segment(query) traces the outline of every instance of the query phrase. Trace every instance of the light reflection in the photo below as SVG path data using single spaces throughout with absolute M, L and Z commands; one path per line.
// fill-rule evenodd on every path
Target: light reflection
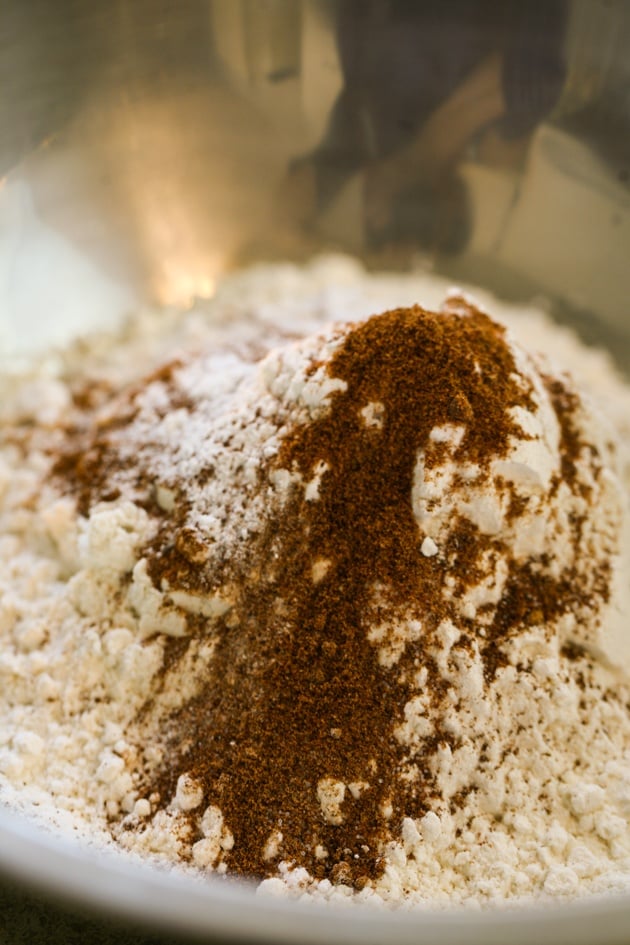
M 212 297 L 219 276 L 236 263 L 239 252 L 260 233 L 269 231 L 271 199 L 285 166 L 282 141 L 271 135 L 256 110 L 224 89 L 205 87 L 183 93 L 182 89 L 158 100 L 147 97 L 110 110 L 107 133 L 97 136 L 102 143 L 101 160 L 116 168 L 114 183 L 116 210 L 124 214 L 124 221 L 148 297 L 157 304 L 189 307 L 195 299 Z M 263 138 L 266 147 L 256 146 Z
M 191 308 L 196 299 L 210 299 L 216 291 L 217 277 L 224 268 L 220 261 L 213 264 L 213 270 L 217 275 L 211 275 L 206 271 L 199 271 L 188 261 L 183 261 L 179 266 L 175 260 L 170 260 L 155 277 L 154 291 L 156 300 L 160 305 L 177 307 L 183 309 Z

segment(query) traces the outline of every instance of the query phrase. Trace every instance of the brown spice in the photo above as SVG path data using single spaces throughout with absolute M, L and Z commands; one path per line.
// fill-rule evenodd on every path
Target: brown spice
M 275 466 L 297 470 L 309 482 L 321 462 L 326 464 L 317 501 L 307 501 L 301 485 L 251 546 L 247 560 L 226 561 L 225 571 L 238 589 L 238 601 L 227 619 L 204 626 L 217 640 L 209 673 L 196 697 L 169 718 L 162 735 L 169 759 L 145 787 L 166 805 L 185 771 L 202 782 L 206 803 L 218 805 L 236 842 L 225 860 L 231 872 L 257 876 L 272 875 L 280 858 L 306 866 L 312 875 L 361 886 L 382 871 L 382 843 L 396 833 L 403 816 L 419 816 L 430 807 L 435 793 L 430 761 L 437 748 L 450 742 L 442 726 L 447 688 L 428 651 L 439 622 L 454 615 L 453 604 L 442 593 L 446 573 L 455 575 L 462 593 L 478 576 L 479 556 L 490 547 L 506 554 L 499 538 L 483 537 L 469 521 L 459 520 L 441 554 L 427 558 L 419 551 L 423 539 L 410 502 L 416 458 L 434 427 L 454 422 L 466 424 L 455 459 L 478 463 L 488 476 L 490 460 L 506 455 L 510 435 L 524 436 L 508 412 L 513 406 L 532 408 L 531 392 L 522 385 L 502 328 L 459 298 L 440 316 L 415 308 L 397 310 L 350 327 L 328 367 L 329 374 L 344 381 L 347 389 L 333 393 L 329 413 L 308 425 L 288 429 Z M 577 600 L 570 574 L 554 582 L 541 578 L 535 562 L 512 566 L 506 592 L 480 645 L 490 679 L 504 660 L 502 642 L 524 625 L 561 614 Z M 202 551 L 188 531 L 184 495 L 145 552 L 154 584 L 207 591 L 217 584 L 217 574 L 205 571 Z M 108 435 L 116 425 L 131 422 L 125 409 L 85 436 L 83 447 L 58 460 L 55 470 L 77 493 L 82 511 L 111 491 L 118 457 Z M 414 751 L 395 738 L 418 665 L 427 669 L 435 729 Z M 382 666 L 377 647 L 368 640 L 368 629 L 382 621 L 419 619 L 422 637 L 408 641 L 397 664 Z M 369 786 L 344 796 L 339 825 L 325 822 L 316 791 L 322 778 Z M 568 457 L 566 471 L 574 485 L 577 445 L 568 418 L 575 405 L 554 390 Z M 263 849 L 274 830 L 284 835 L 278 857 L 266 861 Z M 135 483 L 150 505 L 151 477 L 139 466 Z M 458 645 L 470 648 L 476 628 L 457 618 L 466 631 Z M 183 657 L 186 642 L 169 647 L 169 666 Z M 367 425 L 362 410 L 376 403 L 377 428 Z M 312 566 L 324 559 L 329 569 L 315 582 Z M 509 515 L 516 518 L 526 507 L 513 497 Z M 317 844 L 329 852 L 325 858 L 316 855 Z M 262 467 L 261 482 L 271 472 Z
M 419 816 L 427 808 L 434 790 L 430 769 L 420 760 L 417 780 L 399 780 L 409 755 L 392 734 L 410 693 L 404 670 L 419 657 L 430 672 L 429 684 L 436 708 L 445 695 L 445 684 L 425 651 L 432 632 L 449 610 L 440 597 L 444 563 L 420 554 L 421 536 L 411 508 L 412 478 L 417 455 L 434 427 L 465 417 L 469 420 L 460 453 L 481 465 L 504 452 L 515 428 L 506 407 L 529 404 L 529 395 L 514 382 L 515 367 L 501 329 L 482 314 L 435 316 L 417 308 L 392 312 L 352 329 L 329 366 L 330 375 L 344 379 L 348 389 L 334 395 L 331 411 L 320 420 L 287 435 L 277 465 L 299 470 L 308 481 L 321 461 L 327 465 L 317 502 L 306 501 L 300 488 L 279 521 L 273 521 L 254 557 L 278 562 L 277 577 L 265 584 L 248 586 L 239 603 L 238 630 L 223 630 L 215 656 L 213 675 L 195 701 L 173 719 L 173 749 L 182 732 L 195 733 L 195 747 L 178 758 L 171 757 L 158 785 L 165 799 L 172 795 L 178 774 L 187 770 L 204 784 L 208 801 L 219 805 L 236 839 L 228 867 L 244 874 L 265 875 L 275 866 L 262 858 L 266 840 L 274 829 L 283 831 L 282 857 L 307 866 L 312 875 L 363 881 L 381 870 L 380 846 L 403 815 Z M 385 588 L 385 614 L 418 615 L 426 628 L 424 640 L 407 645 L 402 663 L 388 670 L 379 664 L 377 649 L 366 640 L 369 626 L 375 618 L 374 585 Z M 345 793 L 342 825 L 325 824 L 317 798 L 317 784 L 323 777 L 370 784 L 357 800 Z M 383 404 L 379 433 L 366 429 L 361 412 L 370 403 Z M 480 551 L 471 527 L 463 524 L 457 536 L 470 547 L 470 564 Z M 311 577 L 314 560 L 330 560 L 330 569 L 316 585 Z M 439 729 L 424 747 L 428 759 L 445 736 Z M 317 842 L 331 853 L 323 862 L 313 854 Z M 394 810 L 390 820 L 382 813 L 388 801 Z
M 560 430 L 561 468 L 561 477 L 564 482 L 574 485 L 576 478 L 576 462 L 583 449 L 594 449 L 588 444 L 583 443 L 573 419 L 574 415 L 580 408 L 580 401 L 576 393 L 568 389 L 567 385 L 559 378 L 544 376 L 544 381 L 558 419 Z
M 90 416 L 91 401 L 85 390 L 76 394 L 74 402 L 79 411 L 84 411 L 66 431 L 69 448 L 54 455 L 51 475 L 66 482 L 77 497 L 78 511 L 87 516 L 92 505 L 99 501 L 114 501 L 121 493 L 112 482 L 123 461 L 117 448 L 113 433 L 133 423 L 139 412 L 137 399 L 150 383 L 162 382 L 169 394 L 169 410 L 194 409 L 194 403 L 182 394 L 176 383 L 176 372 L 182 365 L 181 359 L 173 359 L 114 399 L 102 413 L 97 413 L 96 424 Z M 138 458 L 125 460 L 127 467 L 136 469 L 135 483 L 138 503 L 153 511 L 158 511 L 152 489 L 147 490 L 147 475 Z M 100 397 L 96 393 L 97 406 L 104 407 Z M 144 502 L 139 496 L 145 492 Z

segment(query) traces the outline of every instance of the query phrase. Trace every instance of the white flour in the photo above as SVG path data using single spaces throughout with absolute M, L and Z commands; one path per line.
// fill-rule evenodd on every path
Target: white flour
M 331 320 L 352 320 L 414 301 L 438 309 L 446 284 L 427 276 L 367 276 L 352 260 L 328 259 L 301 269 L 290 266 L 259 267 L 226 279 L 213 300 L 187 312 L 141 313 L 117 336 L 95 337 L 0 378 L 0 801 L 93 842 L 224 872 L 234 848 L 234 831 L 221 810 L 192 776 L 180 775 L 172 800 L 146 794 L 146 776 L 165 762 L 160 726 L 194 697 L 216 653 L 212 633 L 194 635 L 191 620 L 228 620 L 238 592 L 222 572 L 226 550 L 245 548 L 300 476 L 295 470 L 278 469 L 264 494 L 256 483 L 259 466 L 280 451 L 282 423 L 307 424 L 323 414 L 340 382 L 308 364 L 320 347 L 286 347 L 291 339 L 320 332 Z M 458 627 L 443 625 L 433 658 L 454 695 L 449 734 L 453 742 L 436 748 L 431 761 L 439 798 L 421 818 L 406 817 L 384 848 L 386 868 L 357 894 L 342 874 L 316 881 L 304 867 L 282 860 L 282 830 L 269 832 L 267 858 L 279 861 L 276 873 L 259 887 L 271 893 L 398 903 L 488 902 L 520 897 L 559 897 L 630 889 L 630 635 L 624 632 L 628 615 L 611 608 L 597 627 L 585 619 L 513 635 L 492 684 L 486 683 L 478 650 L 467 656 L 458 647 Z M 522 344 L 569 369 L 609 424 L 591 432 L 607 470 L 597 499 L 605 526 L 585 534 L 582 561 L 596 560 L 617 541 L 617 522 L 628 522 L 627 499 L 630 488 L 630 389 L 618 379 L 605 355 L 587 348 L 536 311 L 510 309 L 476 292 L 490 313 L 507 324 Z M 77 424 L 77 442 L 94 414 L 120 464 L 113 495 L 78 512 L 75 496 L 50 477 L 50 458 L 65 441 L 60 425 Z M 187 572 L 203 566 L 218 577 L 211 591 L 188 583 L 154 585 L 144 547 L 163 540 L 172 515 L 184 503 L 190 512 L 174 544 Z M 327 778 L 314 786 L 325 823 L 342 824 L 344 802 L 360 798 L 367 785 Z M 407 703 L 398 738 L 417 747 L 431 723 L 418 670 L 418 696 Z M 416 630 L 408 623 L 399 635 L 375 624 L 370 637 L 384 667 L 393 667 Z M 436 510 L 421 547 L 423 555 L 438 562 L 452 508 L 448 504 Z M 490 533 L 496 508 L 482 491 L 468 515 Z M 473 619 L 493 597 L 488 582 L 460 604 L 466 619 Z M 521 530 L 522 555 L 543 554 L 551 537 Z M 191 633 L 195 639 L 178 662 L 161 665 L 174 641 Z M 106 453 L 85 460 L 99 497 Z M 378 434 L 384 418 L 376 401 L 363 411 L 365 426 Z M 179 355 L 182 366 L 127 391 L 128 387 Z M 325 466 L 304 486 L 306 501 L 317 503 Z M 617 576 L 616 600 L 628 603 L 627 559 Z M 433 432 L 440 449 L 453 450 L 455 429 Z M 430 497 L 419 485 L 413 498 L 419 519 Z M 314 562 L 313 582 L 324 580 L 331 562 Z M 285 347 L 259 370 L 254 362 L 275 346 Z M 514 456 L 528 471 L 548 461 Z M 150 486 L 138 479 L 138 468 L 151 472 Z M 617 440 L 613 459 L 606 454 L 611 439 Z M 333 331 L 325 356 L 339 343 Z M 436 473 L 442 496 L 452 494 Z M 207 351 L 201 360 L 186 352 Z

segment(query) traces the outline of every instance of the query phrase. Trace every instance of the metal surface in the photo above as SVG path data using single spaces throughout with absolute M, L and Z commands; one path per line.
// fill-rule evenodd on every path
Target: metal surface
M 10 354 L 115 319 L 143 301 L 180 305 L 211 293 L 220 273 L 252 259 L 301 258 L 331 247 L 360 254 L 373 266 L 404 267 L 418 262 L 514 298 L 544 294 L 587 335 L 608 341 L 622 360 L 629 352 L 630 238 L 630 5 L 624 0 L 549 0 L 522 4 L 511 0 L 414 0 L 97 0 L 5 0 L 0 13 L 0 261 L 0 353 Z M 435 917 L 416 930 L 410 920 L 317 916 L 257 901 L 238 891 L 167 888 L 164 877 L 146 877 L 58 846 L 29 825 L 16 825 L 0 812 L 0 860 L 6 869 L 87 901 L 187 928 L 284 940 L 394 941 L 595 941 L 622 941 L 630 922 L 630 903 L 482 917 Z
M 56 273 L 28 252 L 56 239 L 55 250 L 106 277 L 113 304 L 125 308 L 131 296 L 178 304 L 211 292 L 218 273 L 249 258 L 300 257 L 325 247 L 345 248 L 367 257 L 373 264 L 403 266 L 418 258 L 442 270 L 486 283 L 513 297 L 541 290 L 618 326 L 625 324 L 630 275 L 626 260 L 630 237 L 630 104 L 629 79 L 630 7 L 622 0 L 550 0 L 545 4 L 468 0 L 464 3 L 303 0 L 125 0 L 88 4 L 75 0 L 6 0 L 1 16 L 0 171 L 6 175 L 0 197 L 0 283 L 6 320 L 38 322 L 40 302 L 23 270 L 30 268 L 63 310 L 77 301 L 71 273 L 63 293 L 55 291 Z

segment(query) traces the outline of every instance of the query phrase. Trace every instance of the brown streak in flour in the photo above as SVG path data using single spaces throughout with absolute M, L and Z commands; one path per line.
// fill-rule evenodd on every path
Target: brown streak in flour
M 239 558 L 213 559 L 212 570 L 195 560 L 198 550 L 188 529 L 184 484 L 172 513 L 162 513 L 156 536 L 143 551 L 154 586 L 208 593 L 229 579 L 237 590 L 229 616 L 212 621 L 199 618 L 195 632 L 213 637 L 214 655 L 194 697 L 160 723 L 167 758 L 144 787 L 167 807 L 180 775 L 188 773 L 202 784 L 205 803 L 219 806 L 235 842 L 225 859 L 230 872 L 259 876 L 274 874 L 279 858 L 306 867 L 313 876 L 360 887 L 383 871 L 382 845 L 398 833 L 402 816 L 420 817 L 439 796 L 430 764 L 439 747 L 450 745 L 443 725 L 450 711 L 449 687 L 430 652 L 440 623 L 450 617 L 466 629 L 461 649 L 473 648 L 474 624 L 457 617 L 456 600 L 444 595 L 445 576 L 453 574 L 460 595 L 480 577 L 480 555 L 507 550 L 467 521 L 456 520 L 446 546 L 433 558 L 421 554 L 422 534 L 411 504 L 415 464 L 433 429 L 456 421 L 466 427 L 454 459 L 479 465 L 482 475 L 490 476 L 489 461 L 506 455 L 511 437 L 525 438 L 509 412 L 512 407 L 533 408 L 530 390 L 523 388 L 502 328 L 460 299 L 457 311 L 435 315 L 417 307 L 393 311 L 348 328 L 328 367 L 328 374 L 346 383 L 331 396 L 329 412 L 315 421 L 286 428 L 279 455 L 259 470 L 259 484 L 267 487 L 271 472 L 284 468 L 302 475 L 282 509 L 270 502 L 268 523 Z M 489 623 L 487 637 L 478 639 L 489 681 L 506 659 L 501 644 L 521 628 L 564 612 L 577 600 L 570 574 L 557 581 L 541 578 L 534 562 L 511 562 L 507 588 Z M 134 395 L 122 404 L 122 410 L 87 434 L 81 448 L 60 458 L 54 470 L 77 493 L 83 514 L 110 489 L 121 464 L 112 432 L 133 420 Z M 433 732 L 411 748 L 396 737 L 418 665 L 425 670 Z M 423 631 L 387 666 L 367 634 L 381 614 L 392 622 L 418 621 Z M 317 785 L 325 778 L 346 786 L 336 824 L 325 819 Z M 151 514 L 152 480 L 137 454 L 126 471 Z M 555 393 L 565 419 L 562 435 L 571 461 L 577 445 L 567 418 L 577 405 Z M 159 377 L 172 395 L 170 406 L 195 410 L 194 402 L 183 401 L 173 378 L 174 364 Z M 187 643 L 168 645 L 161 685 L 171 684 L 170 669 L 182 659 Z M 380 404 L 378 430 L 365 428 L 361 414 L 369 404 Z M 325 464 L 316 499 L 306 499 L 303 483 L 310 481 L 321 463 Z M 263 850 L 275 831 L 283 833 L 279 852 L 267 860 Z M 514 521 L 526 506 L 514 498 L 507 516 Z M 316 582 L 313 566 L 323 560 L 328 568 Z M 463 800 L 474 785 L 463 787 L 453 801 Z M 138 721 L 150 725 L 149 705 Z M 189 814 L 191 829 L 196 829 L 198 813 Z M 261 562 L 253 580 L 252 564 Z M 413 765 L 413 777 L 401 777 Z
M 238 626 L 220 628 L 211 677 L 197 697 L 172 719 L 173 745 L 185 733 L 195 740 L 192 748 L 165 767 L 158 782 L 162 797 L 172 796 L 179 773 L 187 771 L 203 783 L 207 802 L 219 805 L 236 840 L 227 865 L 236 872 L 261 876 L 274 871 L 276 862 L 264 861 L 264 845 L 274 829 L 283 832 L 282 858 L 305 865 L 313 875 L 362 884 L 382 869 L 381 847 L 404 815 L 421 816 L 436 793 L 429 765 L 420 763 L 420 781 L 406 783 L 398 776 L 411 753 L 392 736 L 411 690 L 400 683 L 401 667 L 387 668 L 379 664 L 378 649 L 366 639 L 376 586 L 384 589 L 386 609 L 399 612 L 401 621 L 418 616 L 424 623 L 423 639 L 407 645 L 401 664 L 410 666 L 418 656 L 429 672 L 428 686 L 438 721 L 448 687 L 426 651 L 433 632 L 449 611 L 440 594 L 444 565 L 420 554 L 421 535 L 410 505 L 415 458 L 434 427 L 465 417 L 469 419 L 460 453 L 483 466 L 490 456 L 502 455 L 515 428 L 505 405 L 529 405 L 529 396 L 513 383 L 514 364 L 499 327 L 473 309 L 466 318 L 453 315 L 436 316 L 417 308 L 394 311 L 352 329 L 329 365 L 329 375 L 345 380 L 347 389 L 334 395 L 330 412 L 321 419 L 286 434 L 276 466 L 297 469 L 308 481 L 321 461 L 327 464 L 317 501 L 307 501 L 298 485 L 287 508 L 273 521 L 253 557 L 278 562 L 273 580 L 244 588 L 237 606 Z M 356 800 L 346 791 L 340 824 L 326 824 L 316 795 L 322 778 L 369 785 Z M 458 532 L 458 575 L 474 564 L 480 546 L 475 528 L 462 525 Z M 372 401 L 384 404 L 380 435 L 368 435 L 360 420 L 361 410 Z M 437 722 L 435 736 L 425 740 L 415 761 L 431 757 L 439 744 L 448 743 Z M 312 568 L 318 557 L 332 562 L 321 582 L 313 584 Z M 323 862 L 314 853 L 317 842 L 330 852 Z M 393 810 L 390 819 L 382 813 L 389 804 Z

